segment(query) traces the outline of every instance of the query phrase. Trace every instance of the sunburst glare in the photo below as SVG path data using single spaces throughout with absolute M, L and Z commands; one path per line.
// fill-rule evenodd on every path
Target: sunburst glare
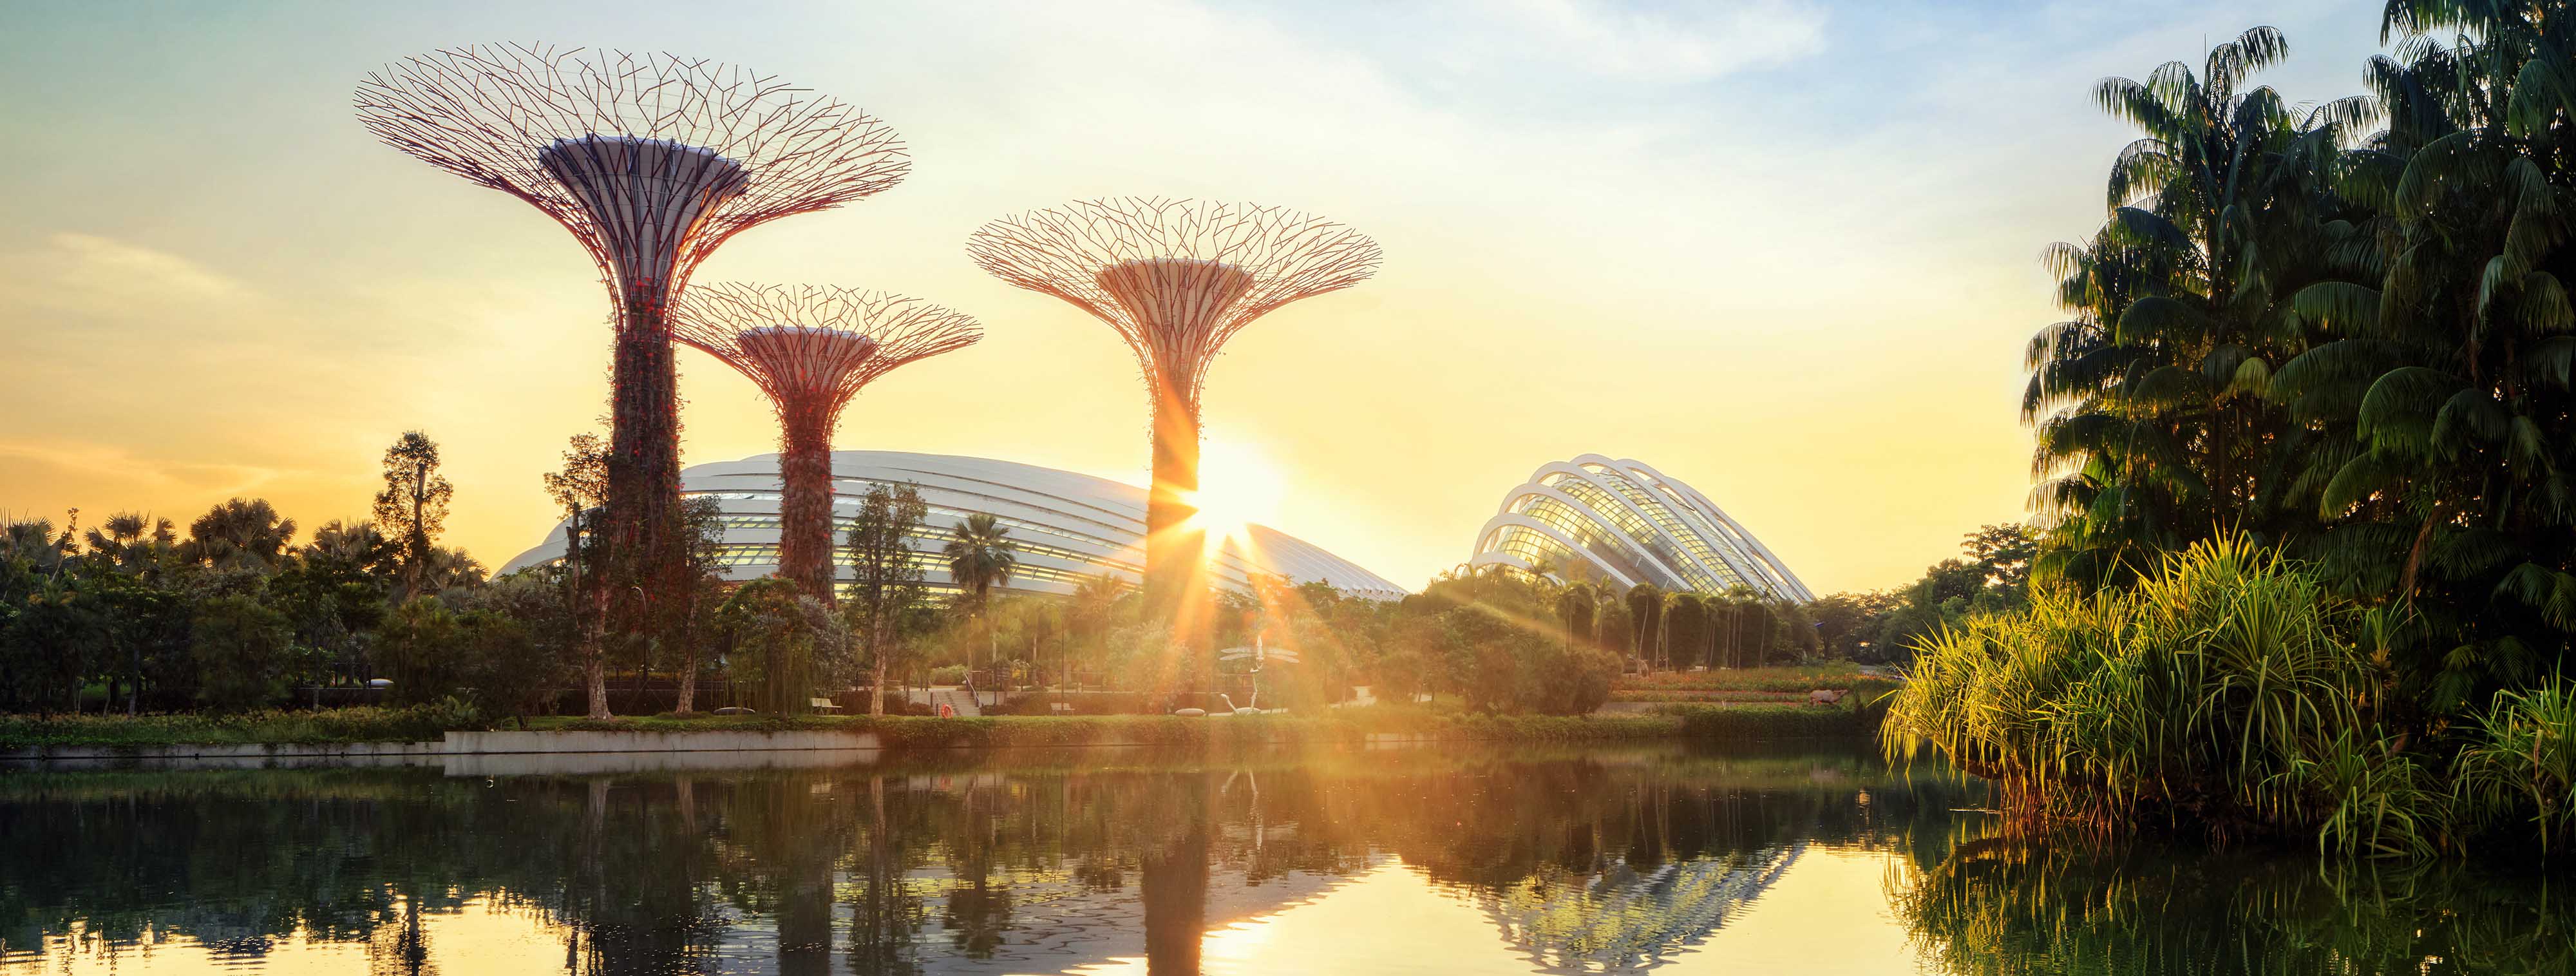
M 1190 498 L 1197 510 L 1192 525 L 1214 537 L 1212 541 L 1246 538 L 1246 525 L 1273 523 L 1286 494 L 1285 479 L 1277 466 L 1257 447 L 1252 444 L 1212 437 L 1202 447 L 1199 490 Z

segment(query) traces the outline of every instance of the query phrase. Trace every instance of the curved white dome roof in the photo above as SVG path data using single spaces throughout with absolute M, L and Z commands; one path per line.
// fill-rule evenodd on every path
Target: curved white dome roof
M 1740 584 L 1771 598 L 1811 602 L 1815 597 L 1771 551 L 1697 490 L 1638 461 L 1586 453 L 1570 461 L 1545 464 L 1505 496 L 1499 512 L 1480 529 L 1471 565 L 1501 564 L 1529 570 L 1542 560 L 1555 564 L 1560 575 L 1578 565 L 1623 587 L 1643 582 L 1666 589 L 1721 593 Z
M 937 552 L 957 523 L 973 513 L 993 514 L 1009 529 L 1020 567 L 1002 593 L 1070 594 L 1081 577 L 1109 573 L 1134 584 L 1140 581 L 1146 493 L 1143 488 L 1082 474 L 986 458 L 884 451 L 837 451 L 832 456 L 837 540 L 871 483 L 915 483 L 930 511 L 922 550 L 925 587 L 939 592 L 955 589 Z M 693 465 L 682 472 L 682 495 L 716 497 L 723 511 L 725 577 L 730 580 L 753 580 L 777 571 L 780 489 L 778 455 L 771 453 L 733 461 Z M 1286 533 L 1251 525 L 1248 544 L 1210 541 L 1212 569 L 1220 585 L 1248 589 L 1248 571 L 1285 576 L 1298 583 L 1324 582 L 1348 594 L 1373 599 L 1397 599 L 1408 590 Z M 503 573 L 562 557 L 565 525 L 558 523 L 540 544 L 506 563 Z

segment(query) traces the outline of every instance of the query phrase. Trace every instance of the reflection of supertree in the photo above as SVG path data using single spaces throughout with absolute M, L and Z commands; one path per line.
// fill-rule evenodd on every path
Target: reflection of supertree
M 729 65 L 668 55 L 508 45 L 455 48 L 407 59 L 365 79 L 354 94 L 359 116 L 384 142 L 470 181 L 517 196 L 568 228 L 596 260 L 616 311 L 607 512 L 608 554 L 655 584 L 668 583 L 679 562 L 677 400 L 667 311 L 699 264 L 730 236 L 770 219 L 854 202 L 896 184 L 909 170 L 898 139 L 884 123 L 851 107 Z
M 1201 395 L 1208 367 L 1226 342 L 1248 323 L 1290 302 L 1351 286 L 1373 275 L 1381 254 L 1373 240 L 1345 226 L 1297 212 L 1251 205 L 1121 197 L 997 219 L 973 233 L 968 248 L 980 267 L 1016 286 L 1061 298 L 1107 323 L 1126 341 L 1140 361 L 1152 401 L 1152 480 L 1148 505 L 1145 597 L 1158 614 L 1172 615 L 1201 567 L 1204 532 L 1190 524 L 1198 482 Z
M 1181 820 L 1179 838 L 1140 852 L 1139 893 L 1149 974 L 1200 973 L 1209 886 L 1212 802 L 1205 776 L 1182 776 L 1172 792 L 1172 815 Z
M 681 300 L 673 317 L 677 338 L 726 362 L 753 380 L 770 397 L 782 427 L 781 573 L 827 604 L 833 601 L 831 438 L 841 411 L 870 381 L 902 365 L 969 345 L 982 335 L 971 317 L 931 304 L 893 294 L 817 286 L 761 286 L 723 282 L 694 289 Z

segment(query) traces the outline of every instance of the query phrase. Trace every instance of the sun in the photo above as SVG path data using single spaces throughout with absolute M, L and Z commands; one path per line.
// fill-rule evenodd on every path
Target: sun
M 1198 510 L 1191 524 L 1212 535 L 1235 539 L 1244 535 L 1246 525 L 1274 521 L 1287 489 L 1278 468 L 1258 448 L 1245 443 L 1212 437 L 1202 444 L 1199 489 L 1190 499 Z

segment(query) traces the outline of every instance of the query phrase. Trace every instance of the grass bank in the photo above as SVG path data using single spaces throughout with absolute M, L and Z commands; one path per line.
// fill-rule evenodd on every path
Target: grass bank
M 227 714 L 88 715 L 43 717 L 0 714 L 0 750 L 59 746 L 118 747 L 190 744 L 309 745 L 375 742 L 437 741 L 447 729 L 483 727 L 473 714 L 433 705 L 405 708 L 353 707 L 312 711 L 261 711 Z
M 1203 718 L 1160 716 L 1012 716 L 961 718 L 837 716 L 639 716 L 598 721 L 558 716 L 526 719 L 530 731 L 676 732 L 681 731 L 827 731 L 873 735 L 882 746 L 900 749 L 1013 747 L 1123 744 L 1184 746 L 1277 743 L 1360 744 L 1388 739 L 1570 743 L 1692 738 L 1761 739 L 1868 735 L 1875 718 L 1846 707 L 1763 705 L 1721 708 L 1673 704 L 1650 712 L 1583 716 L 1494 715 L 1388 706 L 1315 715 Z M 273 712 L 228 716 L 185 715 L 0 719 L 0 749 L 72 746 L 146 746 L 192 744 L 316 744 L 435 740 L 448 728 L 520 728 L 517 719 L 494 723 L 464 720 L 429 709 L 352 709 L 320 712 Z
M 1613 691 L 1642 693 L 1725 692 L 1803 695 L 1817 689 L 1845 689 L 1874 697 L 1894 689 L 1898 683 L 1893 679 L 1867 674 L 1850 662 L 1831 662 L 1815 665 L 1662 672 L 1646 675 L 1625 675 L 1613 681 Z

